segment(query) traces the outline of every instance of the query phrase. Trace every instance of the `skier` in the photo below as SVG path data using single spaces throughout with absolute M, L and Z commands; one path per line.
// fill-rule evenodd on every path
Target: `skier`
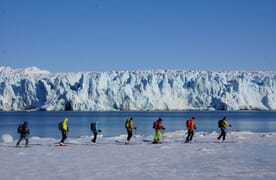
M 128 133 L 126 144 L 129 144 L 129 142 L 133 135 L 133 129 L 136 129 L 136 127 L 135 127 L 133 122 L 134 120 L 132 117 L 131 118 L 126 120 L 125 125 L 126 131 L 127 129 L 127 135 Z
M 221 133 L 218 137 L 217 139 L 220 140 L 221 136 L 223 139 L 223 141 L 225 141 L 226 135 L 226 128 L 227 126 L 232 127 L 232 125 L 227 122 L 226 117 L 225 115 L 223 118 L 224 119 L 222 119 L 218 121 L 218 125 L 221 131 Z
M 193 117 L 191 118 L 186 121 L 186 125 L 188 133 L 187 137 L 186 138 L 186 143 L 190 142 L 190 140 L 191 142 L 194 135 L 194 129 L 196 129 L 196 127 L 195 122 L 194 124 L 195 118 Z
M 160 140 L 162 136 L 161 130 L 165 130 L 165 129 L 162 125 L 162 118 L 160 118 L 153 123 L 153 127 L 155 130 L 155 134 L 153 142 L 153 144 L 159 144 L 161 143 Z
M 67 137 L 67 134 L 69 130 L 68 123 L 68 118 L 64 118 L 64 119 L 61 123 L 61 129 L 60 129 L 62 136 L 62 138 L 60 142 L 60 146 L 64 146 L 65 145 L 64 142 Z
M 96 144 L 96 141 L 97 137 L 99 131 L 99 133 L 103 132 L 99 129 L 99 125 L 97 119 L 96 121 L 91 123 L 90 128 L 93 134 L 93 139 L 90 141 L 95 144 Z
M 20 132 L 20 137 L 17 143 L 16 142 L 16 147 L 19 147 L 20 142 L 24 139 L 25 139 L 25 146 L 27 147 L 29 142 L 28 137 L 29 133 L 30 135 L 30 130 L 28 128 L 28 122 L 25 121 L 24 123 L 19 125 L 17 131 L 19 134 Z

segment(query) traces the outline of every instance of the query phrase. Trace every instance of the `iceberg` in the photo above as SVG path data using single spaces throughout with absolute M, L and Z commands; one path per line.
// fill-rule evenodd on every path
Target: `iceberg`
M 276 72 L 258 71 L 253 72 L 245 71 L 225 71 L 221 72 L 205 71 L 153 70 L 94 72 L 52 73 L 35 67 L 31 67 L 23 69 L 13 69 L 9 67 L 0 67 L 0 111 L 35 111 L 37 110 L 46 111 L 117 111 L 121 110 L 128 111 L 145 111 L 168 110 L 276 110 Z

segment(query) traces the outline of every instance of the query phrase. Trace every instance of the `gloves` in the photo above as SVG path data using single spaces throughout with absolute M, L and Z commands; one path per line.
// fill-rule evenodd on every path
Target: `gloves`
M 99 130 L 97 131 L 100 133 L 103 131 Z
M 162 129 L 165 130 L 164 126 Z
M 196 126 L 194 124 L 194 129 L 196 129 Z
M 229 123 L 229 127 L 232 127 L 231 123 L 230 125 Z
M 135 126 L 134 129 L 137 129 Z

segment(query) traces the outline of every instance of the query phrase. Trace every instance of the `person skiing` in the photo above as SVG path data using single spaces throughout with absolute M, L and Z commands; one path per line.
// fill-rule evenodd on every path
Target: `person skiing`
M 27 147 L 29 142 L 28 137 L 29 133 L 30 135 L 30 130 L 28 128 L 28 123 L 26 120 L 24 123 L 19 125 L 17 131 L 20 135 L 20 137 L 17 143 L 16 142 L 16 147 L 19 147 L 20 143 L 24 138 L 25 140 L 25 146 Z
M 127 129 L 127 135 L 128 133 L 126 144 L 129 144 L 129 142 L 133 135 L 133 129 L 137 129 L 136 128 L 134 125 L 134 120 L 131 116 L 131 118 L 126 120 L 125 125 L 126 131 Z
M 91 123 L 90 128 L 93 134 L 93 139 L 90 141 L 95 144 L 96 144 L 96 140 L 97 138 L 98 132 L 101 133 L 102 132 L 99 128 L 99 124 L 97 120 L 96 121 Z
M 68 118 L 64 118 L 64 119 L 61 123 L 61 130 L 60 130 L 62 135 L 61 142 L 60 140 L 60 145 L 63 146 L 65 145 L 64 142 L 67 137 L 67 134 L 69 130 L 68 123 Z
M 225 141 L 226 135 L 226 128 L 227 126 L 232 127 L 232 125 L 227 122 L 226 116 L 225 116 L 220 120 L 218 121 L 218 125 L 221 131 L 221 132 L 217 139 L 218 139 L 219 141 L 222 136 L 222 140 Z
M 162 125 L 162 118 L 160 118 L 153 123 L 153 127 L 155 130 L 155 134 L 153 142 L 153 144 L 159 144 L 161 143 L 160 140 L 162 136 L 161 130 L 165 130 L 165 129 Z
M 196 126 L 194 120 L 195 122 L 195 117 L 192 117 L 186 121 L 186 125 L 188 134 L 186 138 L 186 142 L 188 143 L 188 142 L 192 141 L 192 139 L 194 135 L 194 129 L 196 129 Z

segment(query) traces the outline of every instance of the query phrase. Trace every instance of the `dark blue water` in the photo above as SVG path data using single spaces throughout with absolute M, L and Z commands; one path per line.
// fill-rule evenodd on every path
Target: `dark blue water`
M 70 130 L 69 135 L 72 138 L 83 136 L 91 135 L 90 129 L 90 122 L 93 120 L 98 120 L 104 136 L 107 137 L 126 134 L 124 126 L 125 120 L 130 117 L 134 117 L 134 123 L 137 128 L 136 133 L 143 135 L 153 135 L 152 123 L 160 116 L 163 120 L 163 125 L 166 129 L 166 132 L 171 132 L 177 130 L 181 130 L 185 129 L 185 123 L 187 119 L 193 116 L 195 117 L 195 122 L 197 126 L 197 131 L 211 132 L 212 131 L 218 131 L 217 125 L 217 121 L 225 115 L 230 123 L 231 123 L 234 130 L 258 132 L 276 132 L 276 112 L 0 112 L 0 135 L 5 134 L 9 134 L 15 137 L 19 136 L 16 132 L 18 124 L 28 120 L 31 133 L 31 136 L 46 137 L 60 138 L 60 133 L 58 130 L 58 122 L 62 121 L 64 117 L 68 117 Z

